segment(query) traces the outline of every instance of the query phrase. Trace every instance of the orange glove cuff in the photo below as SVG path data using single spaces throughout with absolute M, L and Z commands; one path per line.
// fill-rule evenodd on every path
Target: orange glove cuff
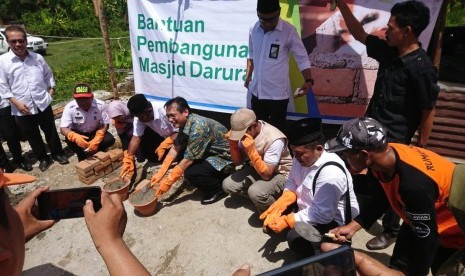
M 151 182 L 152 186 L 156 183 L 158 183 L 163 177 L 170 166 L 174 160 L 174 158 L 173 156 L 167 155 L 164 160 L 158 171 L 153 175 L 150 182 Z
M 232 160 L 238 162 L 242 162 L 242 155 L 238 145 L 238 142 L 236 141 L 228 140 L 228 141 L 230 148 L 230 153 Z
M 104 131 L 100 129 L 100 130 L 97 131 L 94 137 L 89 143 L 89 147 L 88 148 L 90 152 L 95 151 L 97 150 L 99 145 L 102 141 L 103 140 L 105 135 L 105 131 Z
M 155 153 L 157 154 L 158 158 L 159 162 L 160 161 L 165 153 L 165 151 L 171 148 L 174 143 L 173 139 L 169 136 L 166 138 L 165 138 L 163 142 L 156 148 Z
M 248 148 L 244 148 L 246 152 L 249 157 L 253 167 L 260 175 L 267 174 L 272 174 L 272 172 L 269 166 L 264 162 L 262 158 L 254 147 L 250 147 Z

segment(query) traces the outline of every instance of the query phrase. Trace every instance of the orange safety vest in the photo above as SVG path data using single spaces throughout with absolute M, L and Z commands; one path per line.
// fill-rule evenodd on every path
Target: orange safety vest
M 397 152 L 401 161 L 406 163 L 418 170 L 418 172 L 426 175 L 435 182 L 438 187 L 439 196 L 436 200 L 435 206 L 436 214 L 436 221 L 440 238 L 440 244 L 446 248 L 459 249 L 465 247 L 465 234 L 460 228 L 451 211 L 447 206 L 446 201 L 449 195 L 451 182 L 455 164 L 433 152 L 425 149 L 401 144 L 392 143 L 388 144 Z M 410 222 L 405 212 L 405 206 L 398 192 L 400 183 L 400 175 L 396 172 L 395 176 L 388 182 L 380 182 L 383 188 L 393 210 L 402 218 L 405 223 L 409 224 Z M 380 180 L 379 172 L 373 170 L 374 176 Z

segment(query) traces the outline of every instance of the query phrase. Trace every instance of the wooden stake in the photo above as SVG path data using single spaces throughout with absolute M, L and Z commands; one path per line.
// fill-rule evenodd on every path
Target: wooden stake
M 101 30 L 104 43 L 105 50 L 108 67 L 113 95 L 113 99 L 118 99 L 118 93 L 116 83 L 116 77 L 113 65 L 112 55 L 110 41 L 108 33 L 107 20 L 104 10 L 104 0 L 93 0 L 95 10 L 98 15 Z

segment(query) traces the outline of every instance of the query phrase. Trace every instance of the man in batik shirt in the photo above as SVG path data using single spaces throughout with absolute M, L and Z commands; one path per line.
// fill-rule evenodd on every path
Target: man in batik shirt
M 205 195 L 201 202 L 203 204 L 211 204 L 225 197 L 226 195 L 222 188 L 222 181 L 232 172 L 233 168 L 232 161 L 230 156 L 228 143 L 224 136 L 227 131 L 226 127 L 214 120 L 192 113 L 187 101 L 181 97 L 176 97 L 166 102 L 165 107 L 167 116 L 170 122 L 175 128 L 179 128 L 179 133 L 183 133 L 188 136 L 187 147 L 182 151 L 177 147 L 172 147 L 169 154 L 183 154 L 183 158 L 172 170 L 169 175 L 159 181 L 159 187 L 157 191 L 157 196 L 159 197 L 168 191 L 174 182 L 175 182 L 183 175 L 191 183 L 202 191 Z

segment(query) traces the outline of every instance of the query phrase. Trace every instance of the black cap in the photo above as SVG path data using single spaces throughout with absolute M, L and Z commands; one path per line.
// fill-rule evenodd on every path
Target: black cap
M 272 13 L 277 11 L 280 9 L 279 0 L 258 0 L 257 3 L 257 10 L 258 12 L 267 14 L 268 13 Z
M 386 143 L 387 131 L 379 122 L 374 119 L 367 117 L 355 118 L 345 122 L 339 131 L 336 137 L 326 142 L 325 147 L 326 151 L 331 152 L 336 152 L 348 149 L 359 150 L 378 150 L 383 148 Z
M 304 118 L 294 122 L 289 126 L 288 131 L 288 136 L 289 144 L 297 146 L 302 145 L 309 144 L 320 139 L 322 139 L 323 135 L 322 128 L 322 122 L 321 118 Z
M 143 112 L 149 105 L 150 107 L 150 103 L 143 94 L 136 94 L 130 98 L 127 104 L 127 107 L 132 115 L 139 114 Z

